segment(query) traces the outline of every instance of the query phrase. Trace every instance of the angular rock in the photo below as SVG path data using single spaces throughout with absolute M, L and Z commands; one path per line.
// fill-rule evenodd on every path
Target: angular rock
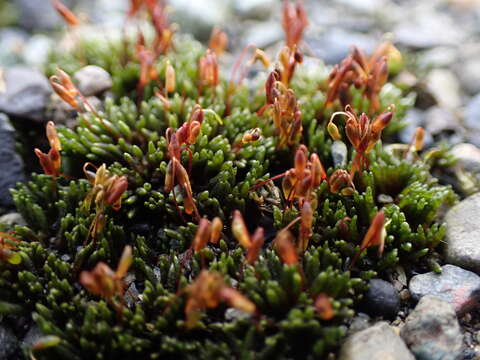
M 0 114 L 0 144 L 2 145 L 0 148 L 0 207 L 8 207 L 12 205 L 12 198 L 10 193 L 10 189 L 15 186 L 16 182 L 21 182 L 25 180 L 25 176 L 23 170 L 23 162 L 19 155 L 15 151 L 15 143 L 14 130 L 9 121 L 8 117 L 4 114 Z
M 16 353 L 18 349 L 18 342 L 16 336 L 12 332 L 12 331 L 5 327 L 0 325 L 0 359 L 9 359 L 9 357 Z
M 52 91 L 48 81 L 39 71 L 25 67 L 10 67 L 3 75 L 3 79 L 5 86 L 5 91 L 0 93 L 0 111 L 7 114 L 12 117 L 30 120 L 38 122 L 45 122 L 45 110 Z
M 441 274 L 431 272 L 414 276 L 410 281 L 409 286 L 409 290 L 412 296 L 416 300 L 420 300 L 423 296 L 432 295 L 437 297 L 449 303 L 453 307 L 457 314 L 462 314 L 468 311 L 473 307 L 477 305 L 478 292 L 480 291 L 480 277 L 472 272 L 453 265 L 443 265 Z
M 91 96 L 103 93 L 104 91 L 109 90 L 112 86 L 112 79 L 109 73 L 101 67 L 93 65 L 83 67 L 74 74 L 74 79 L 80 92 L 85 96 Z
M 480 246 L 478 246 L 478 240 L 480 236 L 480 223 L 478 220 L 478 216 L 480 209 L 480 192 L 467 198 L 456 205 L 449 210 L 446 215 L 445 220 L 447 224 L 445 254 L 447 262 L 461 267 L 467 269 L 480 273 Z
M 373 326 L 349 336 L 343 345 L 340 351 L 339 360 L 416 360 L 410 352 L 405 344 L 392 327 L 385 322 L 380 322 Z
M 380 279 L 372 279 L 369 284 L 369 288 L 365 296 L 363 303 L 364 310 L 370 315 L 375 316 L 383 316 L 386 318 L 391 319 L 395 317 L 400 307 L 400 301 L 398 292 L 391 283 Z
M 414 309 L 405 320 L 405 324 L 401 331 L 401 336 L 405 342 L 417 359 L 428 360 L 458 360 L 462 359 L 463 339 L 455 312 L 451 305 L 437 297 L 428 295 L 423 297 Z

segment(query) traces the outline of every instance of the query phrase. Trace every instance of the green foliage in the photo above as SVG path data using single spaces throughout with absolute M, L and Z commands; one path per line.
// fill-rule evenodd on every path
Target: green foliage
M 140 67 L 134 56 L 133 40 L 126 47 L 120 41 L 84 40 L 73 53 L 52 54 L 47 73 L 59 66 L 71 73 L 87 63 L 103 66 L 114 79 L 113 98 L 106 98 L 99 116 L 79 113 L 76 128 L 59 128 L 64 171 L 69 174 L 56 179 L 45 175 L 33 175 L 32 180 L 12 191 L 16 206 L 29 225 L 12 229 L 19 240 L 18 249 L 22 262 L 17 265 L 0 262 L 0 314 L 12 317 L 33 312 L 32 318 L 46 337 L 44 349 L 34 350 L 36 359 L 132 359 L 143 358 L 222 359 L 321 358 L 335 350 L 346 331 L 347 319 L 353 315 L 370 278 L 383 275 L 398 263 L 411 268 L 420 263 L 434 266 L 435 248 L 444 236 L 445 228 L 436 218 L 441 207 L 456 200 L 450 187 L 440 186 L 432 176 L 427 160 L 400 157 L 378 144 L 369 156 L 370 167 L 354 178 L 356 190 L 352 196 L 332 194 L 326 181 L 316 191 L 318 205 L 314 212 L 313 233 L 309 246 L 296 265 L 284 265 L 271 242 L 277 232 L 299 216 L 297 205 L 287 206 L 279 180 L 253 190 L 253 185 L 292 168 L 294 149 L 277 149 L 276 130 L 269 116 L 256 113 L 264 103 L 264 93 L 238 85 L 229 98 L 227 81 L 201 94 L 197 86 L 198 59 L 204 51 L 198 43 L 182 38 L 175 42 L 175 50 L 158 58 L 155 65 L 163 82 L 167 57 L 174 66 L 177 76 L 177 91 L 169 96 L 169 107 L 153 95 L 156 86 L 149 83 L 143 100 L 137 105 L 136 88 Z M 225 223 L 222 240 L 192 255 L 190 248 L 197 229 L 196 217 L 186 214 L 182 192 L 177 188 L 168 194 L 164 187 L 169 163 L 167 129 L 177 129 L 188 120 L 196 103 L 206 110 L 200 134 L 189 150 L 182 148 L 182 163 L 189 172 L 193 195 L 200 214 L 209 219 L 219 216 Z M 317 153 L 330 174 L 334 173 L 330 139 L 325 129 L 326 120 L 336 108 L 324 109 L 326 69 L 319 66 L 315 70 L 304 71 L 299 68 L 292 85 L 300 101 L 303 117 L 303 141 L 312 153 Z M 203 268 L 219 272 L 228 284 L 237 289 L 255 304 L 258 313 L 251 316 L 224 305 L 206 311 L 193 329 L 185 327 L 186 286 L 194 280 Z M 87 292 L 78 282 L 80 270 L 92 269 L 101 260 L 116 269 L 123 248 L 128 244 L 134 248 L 134 261 L 127 278 L 126 306 L 118 313 L 108 302 Z M 98 166 L 105 163 L 112 174 L 127 177 L 129 185 L 118 211 L 108 208 L 104 214 L 105 226 L 91 239 L 91 225 L 98 214 L 81 206 L 92 186 L 85 178 L 81 168 L 87 160 Z M 231 235 L 231 214 L 236 208 L 241 211 L 251 232 L 260 225 L 265 228 L 266 242 L 255 265 L 245 264 L 245 251 Z M 379 258 L 376 247 L 363 252 L 354 267 L 351 263 L 375 214 L 383 207 L 387 220 L 384 255 Z M 412 96 L 404 97 L 399 89 L 387 83 L 381 96 L 383 109 L 394 102 L 398 111 L 388 131 L 398 131 L 405 108 L 412 104 Z M 335 317 L 324 320 L 315 307 L 315 300 L 320 293 L 329 296 Z M 257 141 L 242 144 L 244 132 L 258 127 L 263 135 Z M 359 110 L 369 106 L 355 97 Z M 353 160 L 353 151 L 348 143 L 348 160 Z M 298 236 L 299 225 L 295 223 L 290 229 Z M 261 76 L 255 89 L 264 89 Z

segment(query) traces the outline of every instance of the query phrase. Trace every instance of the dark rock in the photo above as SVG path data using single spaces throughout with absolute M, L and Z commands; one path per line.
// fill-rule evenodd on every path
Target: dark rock
M 0 111 L 5 113 L 12 117 L 31 120 L 38 122 L 43 122 L 46 120 L 45 115 L 45 110 L 52 91 L 48 81 L 40 72 L 26 67 L 12 67 L 4 72 L 5 91 L 0 94 Z
M 412 296 L 416 300 L 420 300 L 423 296 L 430 295 L 436 296 L 452 305 L 457 314 L 461 314 L 468 311 L 477 304 L 477 296 L 480 289 L 480 277 L 472 272 L 453 265 L 443 265 L 441 274 L 431 272 L 414 276 L 410 281 L 409 286 L 409 290 Z
M 407 345 L 416 357 L 416 359 L 429 360 L 458 360 L 462 359 L 463 340 L 458 321 L 454 310 L 450 304 L 436 297 L 427 295 L 423 297 L 415 308 L 405 320 L 405 324 L 401 331 L 401 336 Z
M 400 299 L 397 291 L 391 283 L 380 279 L 372 279 L 369 284 L 369 288 L 363 301 L 363 308 L 370 316 L 384 316 L 385 318 L 392 319 L 396 316 L 400 306 Z
M 12 198 L 9 190 L 16 185 L 16 183 L 24 181 L 25 177 L 23 170 L 23 163 L 19 155 L 15 151 L 15 145 L 14 130 L 5 114 L 0 114 L 0 144 L 2 145 L 0 148 L 0 207 L 10 207 L 12 204 Z
M 349 336 L 343 345 L 340 351 L 339 360 L 409 360 L 415 360 L 403 341 L 393 328 L 385 322 L 380 322 L 373 326 Z
M 102 68 L 98 66 L 93 65 L 89 65 L 84 67 L 77 71 L 74 75 L 74 79 L 80 92 L 85 96 L 90 96 L 100 94 L 112 87 L 112 79 L 109 73 Z
M 0 325 L 0 359 L 7 359 L 18 351 L 18 343 L 17 339 L 11 330 L 5 327 Z
M 480 223 L 478 220 L 478 215 L 480 211 L 480 193 L 471 196 L 462 201 L 450 209 L 447 213 L 445 219 L 447 226 L 446 238 L 445 255 L 448 262 L 476 272 L 480 272 L 480 248 L 478 245 L 478 239 L 480 236 Z

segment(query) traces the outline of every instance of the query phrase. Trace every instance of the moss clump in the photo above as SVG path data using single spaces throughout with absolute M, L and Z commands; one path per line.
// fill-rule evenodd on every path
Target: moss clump
M 22 257 L 19 265 L 0 260 L 0 313 L 9 321 L 21 315 L 31 316 L 45 336 L 31 350 L 37 359 L 224 358 L 264 359 L 319 358 L 335 351 L 371 277 L 386 275 L 398 263 L 409 269 L 425 265 L 437 269 L 435 248 L 446 232 L 437 217 L 441 207 L 457 199 L 450 188 L 439 184 L 431 174 L 429 163 L 409 146 L 396 151 L 379 143 L 365 155 L 368 164 L 354 174 L 350 192 L 333 191 L 332 174 L 352 169 L 356 151 L 344 135 L 340 135 L 346 148 L 345 162 L 335 163 L 326 123 L 334 111 L 341 110 L 339 103 L 326 104 L 327 72 L 320 64 L 309 70 L 299 65 L 289 84 L 301 110 L 301 124 L 296 144 L 279 147 L 279 130 L 271 119 L 271 111 L 258 111 L 265 105 L 264 74 L 250 81 L 253 87 L 221 80 L 207 86 L 201 85 L 203 46 L 186 38 L 174 38 L 174 49 L 156 57 L 153 66 L 158 76 L 138 91 L 142 67 L 133 41 L 81 41 L 73 53 L 53 53 L 46 73 L 59 66 L 71 73 L 87 63 L 102 66 L 113 76 L 113 96 L 103 100 L 103 110 L 79 112 L 75 128 L 58 127 L 62 161 L 61 175 L 33 175 L 31 181 L 12 190 L 14 202 L 29 226 L 2 229 L 16 238 L 10 250 Z M 187 291 L 204 269 L 222 276 L 226 286 L 244 295 L 255 307 L 254 315 L 239 311 L 229 301 L 204 308 L 194 326 L 187 324 L 189 298 L 205 296 Z M 105 298 L 91 294 L 79 283 L 79 274 L 103 262 L 115 269 L 126 245 L 133 246 L 133 263 L 125 280 L 125 304 L 120 308 Z M 265 181 L 294 167 L 294 155 L 300 143 L 318 155 L 326 170 L 323 181 L 303 198 L 292 200 L 282 192 L 281 180 Z M 361 89 L 349 88 L 353 108 L 366 111 L 373 119 L 393 103 L 397 109 L 385 133 L 393 139 L 411 99 L 388 82 L 379 94 L 380 109 L 372 111 Z M 190 208 L 188 187 L 180 180 L 168 191 L 168 178 L 176 161 L 176 175 L 183 168 L 188 175 L 194 204 L 201 217 L 221 219 L 225 225 L 220 240 L 194 252 L 191 246 L 198 230 L 199 219 Z M 231 217 L 234 210 L 242 212 L 250 232 L 263 226 L 266 238 L 257 260 L 247 264 L 245 251 L 232 234 Z M 312 202 L 311 233 L 306 250 L 295 251 L 298 261 L 287 261 L 274 238 L 287 226 L 296 238 L 302 230 L 304 215 L 301 203 Z M 378 256 L 376 246 L 363 247 L 362 241 L 377 213 L 382 209 L 386 217 L 383 256 Z M 107 166 L 107 179 L 125 177 L 129 187 L 112 195 L 106 183 L 81 170 L 86 162 Z M 192 123 L 200 104 L 202 119 L 194 141 L 184 143 L 175 157 L 170 146 L 179 129 Z M 165 94 L 167 67 L 174 66 L 176 89 Z M 96 190 L 94 201 L 103 206 L 85 206 L 85 199 Z M 261 134 L 250 141 L 241 141 L 252 129 Z M 344 122 L 337 121 L 339 135 L 347 133 Z

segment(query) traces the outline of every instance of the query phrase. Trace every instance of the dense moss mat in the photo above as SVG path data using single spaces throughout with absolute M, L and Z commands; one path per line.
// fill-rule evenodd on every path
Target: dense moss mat
M 108 70 L 113 78 L 113 93 L 106 98 L 99 117 L 88 113 L 80 114 L 75 129 L 58 126 L 62 146 L 63 172 L 69 176 L 33 175 L 30 182 L 18 185 L 12 192 L 16 206 L 29 225 L 9 229 L 20 242 L 15 247 L 22 260 L 18 265 L 0 261 L 0 313 L 8 324 L 21 317 L 32 318 L 45 336 L 37 345 L 33 355 L 38 359 L 262 359 L 321 358 L 336 350 L 366 288 L 368 279 L 388 274 L 398 263 L 407 269 L 427 266 L 438 270 L 436 248 L 444 236 L 445 226 L 438 222 L 439 209 L 457 199 L 450 188 L 439 184 L 431 174 L 431 166 L 446 156 L 443 152 L 429 152 L 420 157 L 398 155 L 394 148 L 379 143 L 368 155 L 370 167 L 355 176 L 355 192 L 350 196 L 331 193 L 326 181 L 315 191 L 318 205 L 314 213 L 312 237 L 298 264 L 285 265 L 271 245 L 276 233 L 299 215 L 297 206 L 287 204 L 280 187 L 281 179 L 254 190 L 253 185 L 292 168 L 295 148 L 278 148 L 277 132 L 268 113 L 260 117 L 256 112 L 265 104 L 264 73 L 237 86 L 228 98 L 228 80 L 221 80 L 219 86 L 198 90 L 198 59 L 206 52 L 201 45 L 187 38 L 177 37 L 174 49 L 156 60 L 159 82 L 163 84 L 168 57 L 176 72 L 176 91 L 169 95 L 169 107 L 154 95 L 155 83 L 148 85 L 138 106 L 136 92 L 140 69 L 134 55 L 134 43 L 86 39 L 73 53 L 53 53 L 46 73 L 52 74 L 57 65 L 71 74 L 85 64 L 96 64 Z M 191 186 L 199 213 L 209 219 L 219 216 L 225 224 L 221 241 L 191 255 L 190 250 L 197 228 L 196 220 L 185 212 L 181 192 L 167 193 L 164 188 L 169 159 L 165 133 L 168 128 L 176 129 L 188 120 L 196 103 L 206 110 L 199 137 L 191 147 Z M 318 154 L 329 175 L 342 166 L 349 170 L 355 153 L 345 136 L 344 141 L 348 148 L 346 164 L 334 167 L 331 138 L 325 129 L 329 116 L 340 107 L 324 108 L 328 71 L 321 63 L 299 65 L 291 85 L 301 106 L 303 127 L 301 142 Z M 185 306 L 188 296 L 183 289 L 196 278 L 202 268 L 218 271 L 229 285 L 237 289 L 255 304 L 258 314 L 251 316 L 222 305 L 205 311 L 194 328 L 185 327 Z M 95 208 L 86 209 L 84 201 L 92 186 L 84 177 L 81 169 L 87 160 L 98 166 L 104 163 L 112 174 L 127 176 L 128 185 L 120 210 L 105 209 L 105 227 L 92 239 L 88 232 L 95 217 Z M 87 292 L 78 281 L 80 270 L 92 269 L 101 260 L 115 269 L 125 245 L 133 246 L 133 264 L 127 277 L 127 305 L 119 312 L 106 301 Z M 245 252 L 231 234 L 231 213 L 237 209 L 241 211 L 251 233 L 259 226 L 264 227 L 266 242 L 255 265 L 245 264 Z M 350 265 L 375 214 L 383 207 L 387 220 L 384 254 L 380 258 L 375 247 L 363 252 L 354 267 Z M 414 100 L 388 82 L 381 92 L 381 112 L 394 103 L 397 111 L 383 137 L 394 138 L 406 109 Z M 320 293 L 328 295 L 335 316 L 325 321 L 315 309 L 315 300 Z M 353 107 L 359 111 L 368 109 L 368 103 L 357 90 L 351 89 Z M 240 145 L 245 131 L 260 128 L 262 136 L 257 141 Z M 182 162 L 187 169 L 190 158 L 188 151 L 182 151 Z M 290 229 L 298 235 L 298 224 Z

